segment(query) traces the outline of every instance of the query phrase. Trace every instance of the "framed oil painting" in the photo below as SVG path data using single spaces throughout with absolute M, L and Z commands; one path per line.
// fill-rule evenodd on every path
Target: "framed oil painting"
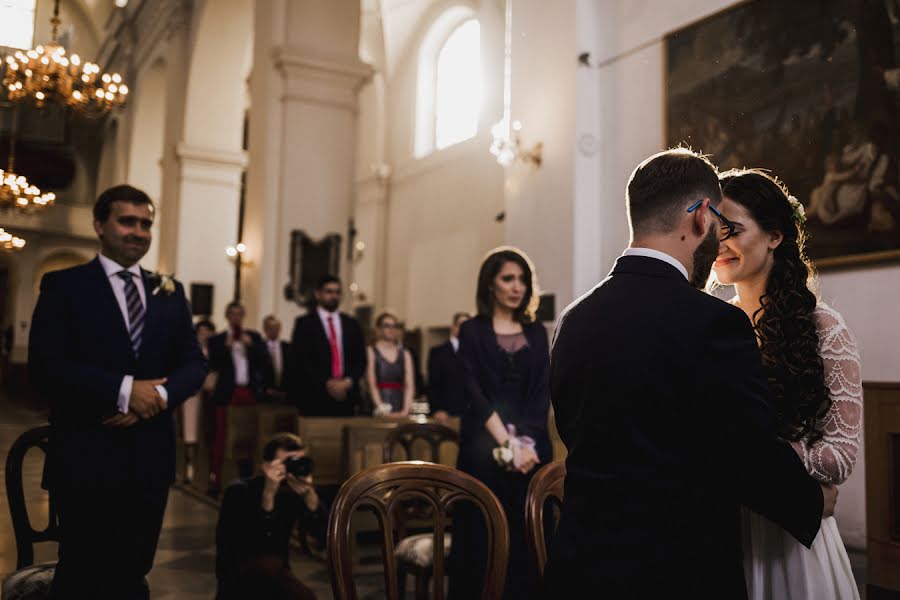
M 820 268 L 900 259 L 900 21 L 900 0 L 817 0 L 813 2 L 785 2 L 781 0 L 750 0 L 666 36 L 666 133 L 668 146 L 686 144 L 709 155 L 720 168 L 761 167 L 780 178 L 805 206 L 809 235 L 808 254 Z

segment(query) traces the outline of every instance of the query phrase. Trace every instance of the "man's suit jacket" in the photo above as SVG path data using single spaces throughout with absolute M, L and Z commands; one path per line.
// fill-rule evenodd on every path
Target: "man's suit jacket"
M 461 416 L 467 406 L 464 373 L 462 364 L 450 341 L 443 344 L 437 345 L 430 349 L 428 360 L 428 395 L 430 410 L 434 412 L 442 410 L 453 416 Z
M 217 373 L 215 389 L 212 396 L 213 403 L 218 406 L 224 406 L 230 402 L 235 385 L 235 368 L 232 353 L 232 349 L 226 346 L 228 332 L 223 332 L 210 338 L 208 342 L 209 352 L 209 369 Z M 258 402 L 263 401 L 267 374 L 270 369 L 268 353 L 261 336 L 258 332 L 250 330 L 243 330 L 251 339 L 251 344 L 245 349 L 248 363 L 248 386 Z
M 336 401 L 326 392 L 326 383 L 332 377 L 330 344 L 324 327 L 316 309 L 296 319 L 291 342 L 293 368 L 289 382 L 290 386 L 289 395 L 300 414 L 308 416 L 349 416 L 354 414 L 360 403 L 359 381 L 366 369 L 366 354 L 364 338 L 358 322 L 347 314 L 340 313 L 342 334 L 343 376 L 351 378 L 353 383 L 345 401 Z
M 564 311 L 552 349 L 550 384 L 558 431 L 568 450 L 565 494 L 558 531 L 552 544 L 543 587 L 545 597 L 559 597 L 581 586 L 617 597 L 655 597 L 740 598 L 746 595 L 743 577 L 739 507 L 741 503 L 775 522 L 808 547 L 820 527 L 823 503 L 820 485 L 811 479 L 791 446 L 777 438 L 754 333 L 743 311 L 693 288 L 675 267 L 653 258 L 628 256 L 619 258 L 609 277 Z
M 90 485 L 91 481 L 134 478 L 147 482 L 172 482 L 175 470 L 175 443 L 174 414 L 175 408 L 200 388 L 207 371 L 207 362 L 200 349 L 192 324 L 190 310 L 182 285 L 176 282 L 174 292 L 155 291 L 148 272 L 142 272 L 146 303 L 145 324 L 138 358 L 134 353 L 124 318 L 106 274 L 97 258 L 86 264 L 46 274 L 42 279 L 40 295 L 32 319 L 29 344 L 29 365 L 31 382 L 51 403 L 51 434 L 47 468 L 53 484 Z M 100 424 L 103 419 L 118 413 L 117 400 L 123 376 L 129 374 L 137 380 L 167 378 L 168 409 L 156 416 L 124 429 L 114 429 Z

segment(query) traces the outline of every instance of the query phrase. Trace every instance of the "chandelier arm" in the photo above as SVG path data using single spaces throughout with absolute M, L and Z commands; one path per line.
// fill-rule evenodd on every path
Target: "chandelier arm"
M 12 107 L 10 127 L 8 165 L 7 170 L 11 172 L 14 171 L 15 159 L 15 146 L 17 139 L 18 121 L 19 109 L 17 104 Z
M 51 41 L 56 44 L 57 38 L 58 28 L 61 22 L 59 17 L 60 5 L 60 0 L 55 0 L 54 11 L 53 17 L 51 19 L 52 28 L 51 31 Z

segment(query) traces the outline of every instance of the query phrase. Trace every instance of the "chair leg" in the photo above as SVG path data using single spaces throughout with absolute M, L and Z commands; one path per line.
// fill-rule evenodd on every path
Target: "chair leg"
M 417 569 L 415 576 L 415 594 L 416 600 L 427 600 L 428 596 L 428 577 L 427 572 L 423 569 Z

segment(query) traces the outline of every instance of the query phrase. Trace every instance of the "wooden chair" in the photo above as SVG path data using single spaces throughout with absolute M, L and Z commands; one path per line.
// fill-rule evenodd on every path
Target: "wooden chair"
M 434 599 L 444 599 L 443 581 L 445 565 L 442 539 L 450 519 L 450 508 L 462 502 L 472 502 L 484 516 L 487 529 L 488 557 L 482 599 L 498 599 L 502 596 L 509 550 L 508 525 L 502 507 L 494 494 L 482 483 L 469 475 L 447 466 L 417 461 L 383 464 L 358 473 L 341 486 L 333 506 L 328 525 L 328 556 L 333 592 L 336 600 L 358 600 L 357 592 L 352 574 L 353 558 L 351 554 L 353 530 L 351 524 L 354 511 L 365 508 L 374 512 L 381 529 L 386 597 L 391 600 L 399 600 L 398 572 L 394 549 L 395 520 L 407 503 L 426 503 L 431 509 L 434 521 L 433 546 L 436 550 L 433 563 L 434 581 L 442 583 L 434 585 Z
M 52 495 L 48 504 L 48 526 L 43 530 L 37 530 L 32 526 L 26 504 L 23 482 L 23 462 L 28 451 L 33 448 L 38 448 L 46 454 L 49 441 L 50 425 L 43 425 L 24 432 L 18 437 L 10 449 L 6 460 L 5 485 L 14 530 L 17 552 L 17 570 L 9 575 L 4 581 L 2 587 L 2 598 L 9 600 L 37 600 L 47 597 L 52 580 L 56 563 L 50 562 L 34 564 L 34 544 L 44 542 L 59 542 L 59 522 Z
M 413 445 L 418 440 L 424 440 L 429 444 L 431 451 L 431 462 L 440 463 L 440 454 L 441 446 L 445 443 L 452 443 L 459 447 L 459 433 L 449 427 L 436 423 L 403 423 L 388 432 L 384 439 L 383 446 L 383 463 L 393 462 L 393 455 L 395 446 L 400 445 L 405 449 L 407 460 L 413 460 Z
M 545 509 L 548 501 L 555 503 L 557 508 L 561 507 L 564 494 L 564 482 L 566 474 L 565 460 L 556 460 L 540 468 L 531 480 L 527 492 L 525 508 L 526 532 L 530 552 L 537 566 L 539 574 L 543 575 L 544 570 L 547 560 L 547 553 L 545 527 Z
M 398 524 L 398 543 L 395 549 L 395 554 L 399 567 L 399 581 L 401 597 L 404 593 L 405 587 L 406 572 L 412 573 L 415 579 L 415 592 L 417 600 L 427 597 L 428 582 L 433 572 L 434 548 L 434 541 L 432 532 L 407 535 L 407 521 L 412 520 L 417 507 L 410 506 L 407 518 Z M 400 444 L 404 449 L 407 460 L 414 460 L 413 447 L 418 439 L 427 442 L 431 452 L 431 463 L 441 463 L 441 449 L 444 443 L 452 443 L 459 449 L 459 435 L 457 431 L 437 423 L 404 423 L 389 431 L 383 441 L 383 463 L 389 463 L 393 461 L 395 447 Z M 445 533 L 443 543 L 443 555 L 448 555 L 452 547 L 452 534 Z

